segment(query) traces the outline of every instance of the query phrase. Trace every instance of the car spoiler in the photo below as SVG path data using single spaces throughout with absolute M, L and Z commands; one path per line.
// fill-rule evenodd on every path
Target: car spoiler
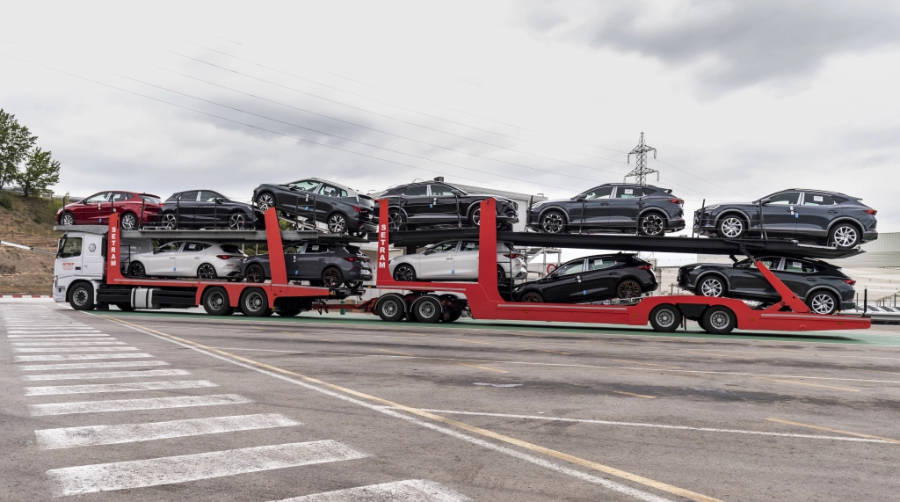
M 162 200 L 158 195 L 147 193 L 139 193 L 138 195 L 142 196 L 146 196 L 156 198 Z

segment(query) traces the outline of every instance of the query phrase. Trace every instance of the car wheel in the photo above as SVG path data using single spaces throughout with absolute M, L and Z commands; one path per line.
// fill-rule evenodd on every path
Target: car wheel
M 337 234 L 344 234 L 347 230 L 347 222 L 346 218 L 343 214 L 339 213 L 335 213 L 328 217 L 327 225 L 329 232 Z
M 127 212 L 122 215 L 120 222 L 121 229 L 126 230 L 133 230 L 138 228 L 137 216 L 133 213 Z
M 747 224 L 743 217 L 734 214 L 730 214 L 721 218 L 717 226 L 717 231 L 719 236 L 726 239 L 739 239 L 747 232 Z
M 655 331 L 666 332 L 674 332 L 682 322 L 683 316 L 679 310 L 673 305 L 667 304 L 663 304 L 656 307 L 651 311 L 649 319 L 651 325 Z
M 425 295 L 416 300 L 413 304 L 411 308 L 413 314 L 419 322 L 428 323 L 437 323 L 443 315 L 443 308 L 439 299 L 431 295 Z
M 172 212 L 167 212 L 163 214 L 162 220 L 164 228 L 168 230 L 174 230 L 178 228 L 178 223 L 176 214 Z
M 541 303 L 545 301 L 542 296 L 539 292 L 535 291 L 528 291 L 521 296 L 519 301 L 524 302 L 528 302 Z
M 833 314 L 838 308 L 838 302 L 837 298 L 833 293 L 826 291 L 819 291 L 807 298 L 807 304 L 813 313 L 820 314 Z
M 470 221 L 475 227 L 480 226 L 481 215 L 481 211 L 480 207 L 475 207 L 471 212 L 470 217 Z
M 199 265 L 197 271 L 197 277 L 203 279 L 215 279 L 217 276 L 216 270 L 214 266 L 208 263 L 204 263 Z
M 146 277 L 146 272 L 145 268 L 141 262 L 132 262 L 129 266 L 127 271 L 127 275 L 131 277 Z
M 70 212 L 64 212 L 60 219 L 60 224 L 66 226 L 75 225 L 75 220 L 74 215 Z
M 497 278 L 498 282 L 503 282 L 505 279 L 505 273 L 502 267 L 503 266 L 498 265 L 497 270 Z
M 265 211 L 270 208 L 275 207 L 275 199 L 273 194 L 269 192 L 263 192 L 257 196 L 256 202 L 257 206 L 261 211 Z
M 829 243 L 840 249 L 849 249 L 854 247 L 859 243 L 860 239 L 859 231 L 855 225 L 847 223 L 841 223 L 832 228 L 829 234 Z
M 557 233 L 562 233 L 565 229 L 565 216 L 559 211 L 549 211 L 541 217 L 540 223 L 540 227 L 543 232 L 556 234 Z
M 324 286 L 328 288 L 333 289 L 340 287 L 343 282 L 343 278 L 342 273 L 338 268 L 332 266 L 326 268 L 322 273 L 322 281 Z
M 404 300 L 400 295 L 394 294 L 388 294 L 380 298 L 376 303 L 374 309 L 375 313 L 383 320 L 392 322 L 399 321 L 406 315 L 406 305 Z
M 263 266 L 259 264 L 255 263 L 247 266 L 244 276 L 248 282 L 258 283 L 262 283 L 266 280 L 266 275 Z
M 354 291 L 358 290 L 363 285 L 363 281 L 359 280 L 355 281 L 346 281 L 345 284 L 348 288 Z
M 389 211 L 389 226 L 390 230 L 394 231 L 398 231 L 402 228 L 404 224 L 403 217 L 402 213 L 398 209 L 393 209 Z
M 640 283 L 633 279 L 625 279 L 619 283 L 616 289 L 617 297 L 621 299 L 635 298 L 641 296 L 641 292 L 642 292 Z
M 230 215 L 228 221 L 228 228 L 232 230 L 242 230 L 246 228 L 247 222 L 247 218 L 243 213 L 239 212 L 235 212 Z
M 729 308 L 722 306 L 710 306 L 703 314 L 701 321 L 701 326 L 710 333 L 719 334 L 726 334 L 732 331 L 736 326 L 736 318 L 733 312 Z
M 714 276 L 705 276 L 699 281 L 696 288 L 696 292 L 698 295 L 712 297 L 721 297 L 725 296 L 727 289 L 725 283 L 720 277 Z
M 656 212 L 651 212 L 642 216 L 639 221 L 639 230 L 641 235 L 648 236 L 663 236 L 665 232 L 665 220 L 663 216 Z
M 229 306 L 229 299 L 226 289 L 219 287 L 213 287 L 207 289 L 204 293 L 202 299 L 202 304 L 205 311 L 211 315 L 229 315 L 233 313 L 233 309 Z
M 84 282 L 78 282 L 73 286 L 69 292 L 69 302 L 72 308 L 76 310 L 92 310 L 94 307 L 94 294 L 93 287 L 90 283 Z
M 416 273 L 414 268 L 408 264 L 404 263 L 399 265 L 395 268 L 393 276 L 396 281 L 416 281 Z
M 239 303 L 242 313 L 247 316 L 258 317 L 269 315 L 271 312 L 269 308 L 267 296 L 264 290 L 257 288 L 248 288 L 242 293 Z

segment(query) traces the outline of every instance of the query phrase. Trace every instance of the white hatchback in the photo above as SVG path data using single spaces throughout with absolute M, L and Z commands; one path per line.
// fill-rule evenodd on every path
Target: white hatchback
M 231 276 L 239 274 L 241 262 L 247 256 L 234 244 L 222 244 L 198 241 L 174 241 L 163 245 L 151 252 L 132 255 L 127 270 L 127 275 L 133 277 L 157 276 L 164 277 L 196 277 L 206 279 Z
M 390 271 L 395 280 L 405 281 L 424 280 L 477 280 L 479 255 L 478 241 L 466 240 L 450 240 L 427 246 L 422 252 L 400 256 L 390 261 Z M 524 256 L 516 252 L 510 243 L 498 243 L 497 261 L 498 267 L 498 277 L 501 281 L 510 279 L 517 280 L 526 278 L 527 272 Z

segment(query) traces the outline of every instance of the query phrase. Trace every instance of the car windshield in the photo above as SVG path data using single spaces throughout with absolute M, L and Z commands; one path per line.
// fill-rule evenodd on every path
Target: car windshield
M 786 192 L 775 193 L 763 199 L 766 200 L 765 204 L 784 205 L 798 204 L 800 192 L 794 191 L 784 191 Z
M 296 189 L 308 191 L 312 191 L 319 186 L 320 182 L 313 180 L 300 180 L 287 184 L 291 187 Z
M 98 203 L 104 202 L 107 200 L 109 193 L 107 192 L 97 194 L 93 195 L 80 202 L 87 204 Z

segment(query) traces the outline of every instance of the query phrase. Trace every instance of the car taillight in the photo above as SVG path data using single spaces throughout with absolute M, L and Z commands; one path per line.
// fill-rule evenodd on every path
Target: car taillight
M 349 256 L 343 258 L 345 259 L 345 260 L 350 262 L 354 262 L 358 260 L 359 259 L 357 257 Z
M 517 253 L 507 253 L 502 256 L 505 256 L 507 258 L 512 259 L 519 258 L 521 255 Z
M 652 269 L 651 265 L 647 264 L 648 265 L 640 265 L 638 268 L 642 270 L 646 270 L 648 271 L 652 270 Z
M 675 204 L 682 205 L 684 204 L 684 200 L 679 198 L 672 198 L 674 199 L 670 199 L 670 202 Z
M 361 208 L 358 206 L 352 206 L 353 210 L 358 213 L 361 212 Z
M 856 284 L 856 281 L 852 279 L 845 279 L 844 282 L 851 286 Z
M 867 209 L 866 212 L 867 213 L 871 215 L 875 215 L 877 214 L 877 210 L 873 209 Z
M 217 258 L 224 260 L 233 259 L 238 259 L 243 258 L 242 256 L 238 255 L 217 255 Z

